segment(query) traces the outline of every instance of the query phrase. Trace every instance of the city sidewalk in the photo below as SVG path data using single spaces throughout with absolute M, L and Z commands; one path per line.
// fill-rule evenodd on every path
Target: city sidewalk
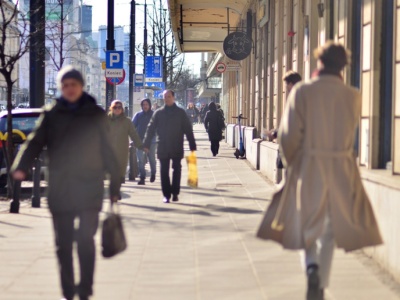
M 124 185 L 120 207 L 129 244 L 125 252 L 111 259 L 102 258 L 98 247 L 94 300 L 222 300 L 226 299 L 249 300 L 267 299 L 286 300 L 305 299 L 305 277 L 300 266 L 298 253 L 285 251 L 277 244 L 256 239 L 254 235 L 274 187 L 248 166 L 246 160 L 235 160 L 232 149 L 222 143 L 220 154 L 216 159 L 211 156 L 207 137 L 201 126 L 195 125 L 198 148 L 199 188 L 194 190 L 186 187 L 186 167 L 183 160 L 183 189 L 178 203 L 162 204 L 159 179 L 154 183 L 139 188 L 135 182 Z M 19 215 L 0 212 L 0 300 L 55 300 L 61 298 L 50 216 L 44 203 L 43 208 L 34 209 L 29 206 L 22 207 Z M 346 299 L 356 300 L 400 299 L 395 287 L 389 286 L 367 259 L 358 254 L 346 254 L 336 251 L 331 286 L 326 298 L 339 300 Z M 97 234 L 97 245 L 101 242 Z M 107 211 L 107 204 L 102 211 Z

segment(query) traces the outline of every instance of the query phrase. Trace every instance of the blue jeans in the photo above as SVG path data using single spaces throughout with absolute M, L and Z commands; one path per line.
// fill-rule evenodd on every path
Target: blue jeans
M 157 145 L 156 143 L 152 143 L 148 154 L 147 153 L 147 158 L 149 162 L 151 171 L 151 175 L 156 175 L 156 153 Z M 146 154 L 145 152 L 141 150 L 137 150 L 137 156 L 139 168 L 139 175 L 140 179 L 145 179 L 146 177 L 146 172 L 145 168 L 146 162 Z

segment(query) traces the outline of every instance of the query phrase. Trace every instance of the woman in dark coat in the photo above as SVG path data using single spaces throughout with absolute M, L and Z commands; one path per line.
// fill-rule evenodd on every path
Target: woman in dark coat
M 130 119 L 125 116 L 123 103 L 119 100 L 114 100 L 110 107 L 109 118 L 111 125 L 111 141 L 118 159 L 121 179 L 123 184 L 125 181 L 125 177 L 128 160 L 129 150 L 129 137 L 134 143 L 135 147 L 141 149 L 142 147 L 142 142 L 133 124 Z
M 205 117 L 204 124 L 209 136 L 209 139 L 211 143 L 211 151 L 214 157 L 218 154 L 219 150 L 219 143 L 222 139 L 222 132 L 225 127 L 224 119 L 221 113 L 218 111 L 215 103 L 211 102 L 209 105 L 209 110 Z

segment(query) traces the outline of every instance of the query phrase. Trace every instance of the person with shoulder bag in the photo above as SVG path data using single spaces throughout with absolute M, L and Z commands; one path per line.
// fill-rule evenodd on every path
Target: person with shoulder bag
M 58 85 L 62 95 L 53 106 L 46 109 L 40 118 L 36 129 L 29 135 L 27 140 L 18 153 L 11 170 L 15 180 L 21 181 L 25 179 L 34 159 L 38 157 L 43 148 L 47 147 L 49 160 L 48 204 L 52 217 L 55 236 L 56 249 L 60 270 L 61 283 L 64 299 L 73 300 L 77 293 L 80 300 L 87 300 L 93 293 L 93 281 L 95 266 L 95 247 L 94 236 L 98 228 L 99 214 L 102 208 L 104 193 L 104 173 L 110 173 L 110 198 L 113 203 L 118 201 L 121 177 L 119 163 L 112 144 L 109 124 L 105 112 L 97 104 L 95 99 L 83 90 L 84 82 L 82 74 L 71 67 L 64 67 L 58 75 Z M 73 245 L 76 240 L 80 267 L 80 284 L 75 285 L 73 257 Z M 79 219 L 79 227 L 75 229 L 75 219 Z

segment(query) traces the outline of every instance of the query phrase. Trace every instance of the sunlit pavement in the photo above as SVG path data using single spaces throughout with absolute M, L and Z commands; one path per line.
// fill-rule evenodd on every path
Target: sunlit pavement
M 254 234 L 274 187 L 249 166 L 245 160 L 236 160 L 233 155 L 233 149 L 222 143 L 219 157 L 213 158 L 209 149 L 209 142 L 201 125 L 195 125 L 198 148 L 199 188 L 194 190 L 186 187 L 186 167 L 183 160 L 182 192 L 179 203 L 162 204 L 159 178 L 152 184 L 146 181 L 146 186 L 137 186 L 136 182 L 128 182 L 123 188 L 123 198 L 119 207 L 124 219 L 124 224 L 129 245 L 124 253 L 111 259 L 103 259 L 100 254 L 100 240 L 97 234 L 97 264 L 93 299 L 110 300 L 141 299 L 145 300 L 232 299 L 254 300 L 261 299 L 305 299 L 305 279 L 299 263 L 299 253 L 282 250 L 278 244 L 256 240 Z M 53 300 L 61 298 L 50 217 L 45 202 L 39 210 L 24 205 L 19 215 L 0 212 L 0 300 Z M 331 289 L 327 293 L 327 299 L 400 299 L 395 285 L 390 286 L 383 275 L 366 259 L 357 254 L 346 255 L 337 250 L 335 258 Z M 102 211 L 107 211 L 108 203 Z

